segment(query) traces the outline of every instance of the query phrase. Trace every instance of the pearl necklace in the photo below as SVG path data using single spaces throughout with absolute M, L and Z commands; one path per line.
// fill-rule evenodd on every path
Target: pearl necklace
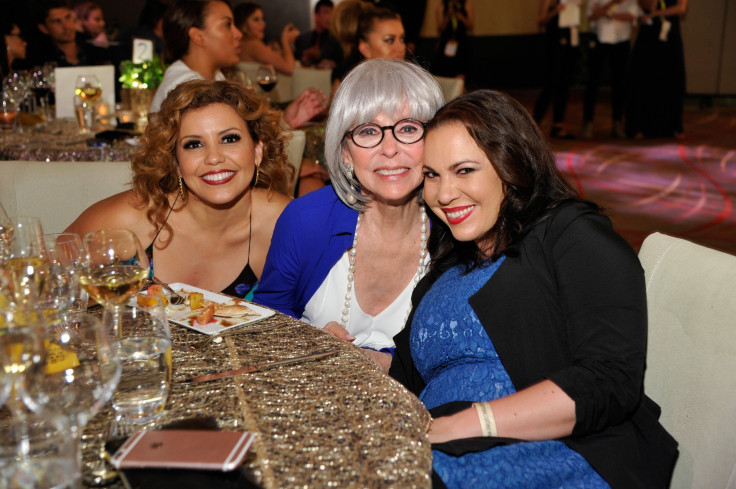
M 356 224 L 352 246 L 348 253 L 349 261 L 349 270 L 347 276 L 347 284 L 345 298 L 340 323 L 342 327 L 346 329 L 349 322 L 353 290 L 355 266 L 357 251 L 358 232 L 363 214 L 359 212 Z M 427 247 L 428 228 L 427 227 L 427 215 L 424 206 L 420 206 L 421 233 L 420 256 L 417 271 L 413 278 L 414 286 L 419 282 L 426 272 L 426 268 L 425 261 L 428 254 Z M 405 324 L 411 311 L 412 307 L 410 302 L 404 318 L 404 324 Z

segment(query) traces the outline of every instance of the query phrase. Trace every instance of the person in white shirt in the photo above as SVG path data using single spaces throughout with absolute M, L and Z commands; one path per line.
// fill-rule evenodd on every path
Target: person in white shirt
M 639 7 L 636 0 L 589 0 L 587 14 L 595 38 L 591 40 L 589 52 L 589 77 L 584 94 L 584 114 L 583 139 L 593 138 L 593 120 L 600 82 L 606 66 L 610 68 L 611 99 L 613 116 L 612 137 L 625 138 L 623 122 L 625 82 L 633 25 L 639 14 Z

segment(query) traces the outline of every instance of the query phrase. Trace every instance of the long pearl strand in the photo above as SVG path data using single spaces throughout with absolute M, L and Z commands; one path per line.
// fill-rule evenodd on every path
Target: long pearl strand
M 357 250 L 358 234 L 363 214 L 359 212 L 356 224 L 352 246 L 348 253 L 349 261 L 349 269 L 347 277 L 347 284 L 345 298 L 340 323 L 343 328 L 347 329 L 349 321 L 353 292 L 355 265 Z M 424 206 L 420 206 L 421 233 L 420 256 L 417 271 L 413 278 L 414 286 L 419 282 L 426 272 L 425 260 L 428 254 L 427 247 L 428 234 L 427 215 Z M 404 318 L 404 324 L 407 320 L 412 308 L 410 303 Z

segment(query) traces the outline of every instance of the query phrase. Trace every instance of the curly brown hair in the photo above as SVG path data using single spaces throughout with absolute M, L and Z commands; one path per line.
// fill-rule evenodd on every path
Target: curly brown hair
M 133 185 L 141 208 L 147 207 L 147 219 L 157 229 L 163 227 L 171 237 L 172 229 L 166 222 L 166 217 L 171 208 L 169 195 L 180 190 L 175 149 L 182 118 L 187 111 L 203 108 L 216 103 L 224 104 L 233 108 L 246 123 L 254 143 L 263 142 L 263 154 L 255 187 L 279 191 L 284 189 L 294 173 L 294 167 L 288 162 L 284 149 L 286 141 L 280 129 L 280 114 L 242 85 L 228 81 L 191 80 L 178 85 L 167 96 L 158 112 L 151 115 L 151 119 L 142 137 L 142 148 L 132 157 Z M 186 194 L 180 197 L 186 202 Z

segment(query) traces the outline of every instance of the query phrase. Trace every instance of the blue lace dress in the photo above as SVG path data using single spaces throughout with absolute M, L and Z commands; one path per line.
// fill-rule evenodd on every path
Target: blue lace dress
M 503 261 L 503 257 L 496 262 L 474 270 L 469 275 L 462 275 L 462 269 L 458 267 L 449 270 L 441 276 L 422 300 L 415 313 L 410 340 L 411 351 L 417 368 L 427 385 L 419 397 L 428 409 L 453 401 L 487 401 L 513 394 L 515 389 L 486 331 L 467 301 L 488 281 Z M 602 489 L 610 487 L 588 463 L 583 457 L 559 441 L 541 441 L 499 446 L 482 452 L 470 453 L 457 457 L 433 450 L 433 467 L 449 489 L 474 487 L 531 489 L 570 488 Z

